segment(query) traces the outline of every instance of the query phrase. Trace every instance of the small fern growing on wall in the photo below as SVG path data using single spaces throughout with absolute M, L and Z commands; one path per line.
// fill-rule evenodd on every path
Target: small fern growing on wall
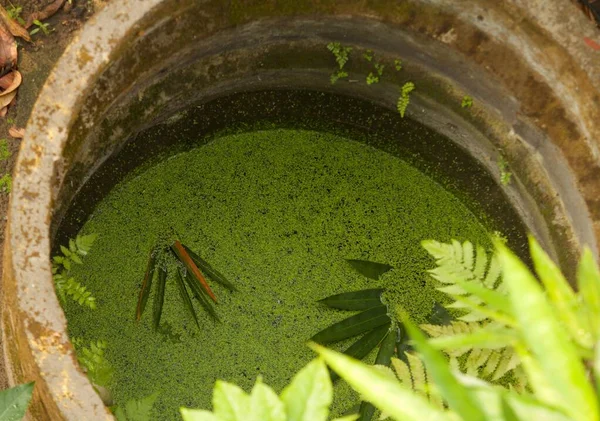
M 58 295 L 64 303 L 68 296 L 80 305 L 95 309 L 96 305 L 95 298 L 89 290 L 69 274 L 74 264 L 83 264 L 83 259 L 89 252 L 97 236 L 95 233 L 88 235 L 79 235 L 74 239 L 70 239 L 68 247 L 60 245 L 61 254 L 52 257 L 52 273 Z
M 402 86 L 400 95 L 397 102 L 397 109 L 403 119 L 407 108 L 410 102 L 410 94 L 415 88 L 414 82 L 407 82 Z
M 352 50 L 352 47 L 343 46 L 338 42 L 332 42 L 327 44 L 327 48 L 334 56 L 336 60 L 338 67 L 337 71 L 331 74 L 330 78 L 331 84 L 336 83 L 339 79 L 347 77 L 348 73 L 344 70 L 344 66 L 345 66 L 349 59 L 349 55 Z

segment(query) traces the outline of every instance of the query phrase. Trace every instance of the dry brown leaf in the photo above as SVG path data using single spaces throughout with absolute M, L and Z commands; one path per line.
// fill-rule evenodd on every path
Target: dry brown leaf
M 20 37 L 30 42 L 31 42 L 31 37 L 27 30 L 18 23 L 10 18 L 7 12 L 4 7 L 0 5 L 0 20 L 5 28 L 14 36 Z
M 19 71 L 13 70 L 12 72 L 0 78 L 0 87 L 4 91 L 0 92 L 0 97 L 10 94 L 14 91 L 21 85 L 22 81 L 22 76 Z
M 12 69 L 16 65 L 17 59 L 17 44 L 12 34 L 5 29 L 3 25 L 0 25 L 0 70 L 1 74 Z
M 18 139 L 22 139 L 25 135 L 25 129 L 23 128 L 18 128 L 15 126 L 13 126 L 8 129 L 8 131 L 9 135 L 14 138 Z
M 55 0 L 51 4 L 47 5 L 42 11 L 32 13 L 27 19 L 26 23 L 25 28 L 29 28 L 33 24 L 34 20 L 42 21 L 52 16 L 62 7 L 66 0 Z

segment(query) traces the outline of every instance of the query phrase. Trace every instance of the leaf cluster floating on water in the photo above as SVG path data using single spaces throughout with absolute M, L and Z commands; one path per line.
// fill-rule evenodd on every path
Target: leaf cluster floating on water
M 161 257 L 169 254 L 176 258 L 180 265 L 174 276 L 177 288 L 181 299 L 186 310 L 194 321 L 197 327 L 201 328 L 198 319 L 189 291 L 191 289 L 192 295 L 211 316 L 215 320 L 220 321 L 212 302 L 217 303 L 217 298 L 207 282 L 205 275 L 231 291 L 236 291 L 236 287 L 207 262 L 177 239 L 166 247 L 159 243 L 151 249 L 136 308 L 136 322 L 140 321 L 147 304 L 154 278 L 157 278 L 156 285 L 156 292 L 153 307 L 153 327 L 155 331 L 160 331 L 160 324 L 168 275 L 166 265 L 161 262 Z

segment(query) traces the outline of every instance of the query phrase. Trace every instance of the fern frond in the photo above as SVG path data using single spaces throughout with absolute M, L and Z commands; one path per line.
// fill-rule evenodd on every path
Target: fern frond
M 415 88 L 414 82 L 407 82 L 402 86 L 400 95 L 397 101 L 397 109 L 403 119 L 407 108 L 410 102 L 410 94 Z
M 110 383 L 113 373 L 113 369 L 109 362 L 105 359 L 105 351 L 107 347 L 106 341 L 100 340 L 90 342 L 90 348 L 86 347 L 76 346 L 79 362 L 86 372 L 91 381 L 99 385 L 104 386 Z M 80 345 L 82 340 L 73 339 L 71 341 L 75 346 L 76 340 Z
M 455 240 L 450 243 L 443 243 L 429 240 L 422 242 L 423 246 L 436 260 L 437 268 L 428 271 L 432 278 L 443 284 L 437 289 L 452 296 L 464 297 L 468 300 L 455 299 L 448 307 L 468 312 L 457 319 L 470 322 L 484 321 L 489 318 L 487 314 L 477 310 L 477 306 L 484 306 L 483 300 L 479 297 L 468 293 L 460 283 L 472 283 L 500 293 L 505 295 L 505 288 L 501 279 L 501 267 L 497 258 L 493 255 L 489 259 L 484 248 L 480 246 L 475 247 L 468 241 L 461 243 Z
M 517 355 L 512 348 L 505 346 L 505 342 L 500 341 L 500 344 L 492 343 L 486 347 L 467 347 L 455 349 L 448 349 L 444 351 L 451 357 L 458 359 L 458 357 L 467 356 L 462 365 L 459 363 L 458 367 L 459 371 L 464 372 L 468 375 L 496 381 L 519 366 L 520 361 Z M 430 325 L 421 325 L 420 327 L 433 338 L 450 338 L 466 334 L 478 332 L 485 330 L 491 332 L 496 329 L 503 327 L 495 322 L 488 323 L 484 325 L 476 322 L 469 323 L 461 321 L 454 321 L 449 325 L 444 326 Z
M 95 297 L 93 297 L 90 291 L 88 291 L 86 287 L 82 285 L 73 278 L 72 277 L 63 282 L 61 288 L 63 293 L 70 297 L 79 304 L 89 307 L 91 309 L 95 309 L 96 307 Z
M 418 394 L 429 400 L 433 404 L 440 408 L 444 408 L 444 404 L 440 394 L 434 384 L 428 380 L 430 378 L 428 371 L 420 358 L 416 355 L 412 353 L 404 353 L 406 360 L 394 358 L 391 361 L 399 381 L 407 387 L 412 388 Z

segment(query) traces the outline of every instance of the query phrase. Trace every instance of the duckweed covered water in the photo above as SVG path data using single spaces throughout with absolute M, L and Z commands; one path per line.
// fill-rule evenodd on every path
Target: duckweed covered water
M 83 266 L 77 266 L 72 274 L 89 288 L 97 298 L 98 308 L 94 311 L 68 303 L 69 333 L 87 341 L 103 339 L 108 342 L 107 357 L 116 370 L 111 390 L 118 405 L 160 391 L 153 419 L 177 421 L 180 406 L 210 408 L 213 382 L 222 378 L 249 390 L 258 374 L 278 391 L 314 356 L 304 344 L 313 334 L 353 313 L 328 309 L 315 301 L 332 294 L 374 287 L 387 287 L 386 299 L 405 308 L 417 322 L 424 322 L 436 301 L 444 302 L 446 296 L 436 291 L 424 273 L 433 263 L 419 243 L 431 237 L 445 242 L 453 238 L 488 244 L 488 234 L 476 217 L 453 196 L 432 180 L 400 159 L 360 143 L 326 133 L 277 129 L 224 136 L 205 146 L 172 157 L 119 184 L 98 207 L 84 227 L 82 232 L 100 234 Z M 172 231 L 176 230 L 181 240 L 237 285 L 239 292 L 231 293 L 217 284 L 211 284 L 220 301 L 216 308 L 223 322 L 217 324 L 195 303 L 201 325 L 199 331 L 184 310 L 173 279 L 168 279 L 162 325 L 171 335 L 151 331 L 152 294 L 141 324 L 134 323 L 135 308 L 150 249 L 159 237 Z M 390 263 L 395 268 L 376 282 L 358 275 L 344 260 L 350 258 Z M 336 385 L 334 410 L 338 415 L 356 404 L 358 398 L 341 382 Z

